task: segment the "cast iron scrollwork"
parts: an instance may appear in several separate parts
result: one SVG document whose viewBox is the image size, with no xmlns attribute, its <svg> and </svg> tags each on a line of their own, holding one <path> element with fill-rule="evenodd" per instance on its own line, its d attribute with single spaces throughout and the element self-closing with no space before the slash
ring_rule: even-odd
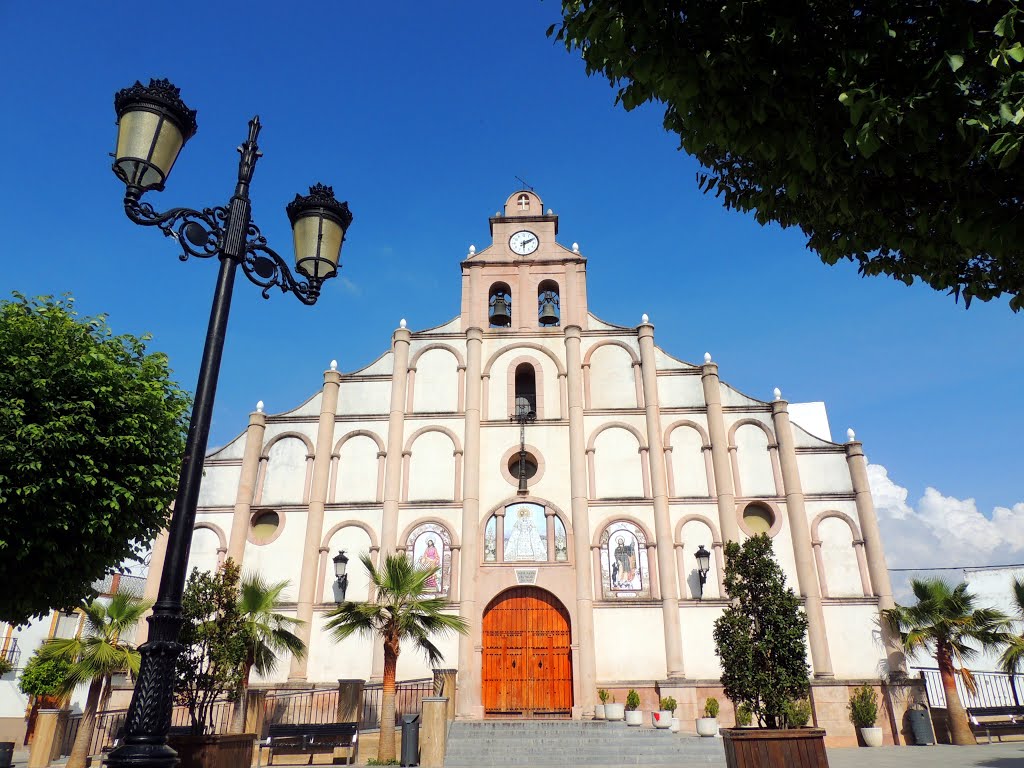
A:
<svg viewBox="0 0 1024 768">
<path fill-rule="evenodd" d="M 206 208 L 202 211 L 186 208 L 174 208 L 162 213 L 156 211 L 152 205 L 129 197 L 125 199 L 125 211 L 129 219 L 137 224 L 145 226 L 155 226 L 162 231 L 164 235 L 175 239 L 183 250 L 179 257 L 183 262 L 190 257 L 207 258 L 220 254 L 223 244 L 224 226 L 227 220 L 228 210 L 223 207 Z"/>
<path fill-rule="evenodd" d="M 315 304 L 320 294 L 320 287 L 323 281 L 315 279 L 299 280 L 293 275 L 284 258 L 267 245 L 266 240 L 255 225 L 250 225 L 250 237 L 247 241 L 245 254 L 241 262 L 242 269 L 248 279 L 254 284 L 262 288 L 262 297 L 268 298 L 272 288 L 279 287 L 282 292 L 290 292 L 304 304 L 311 305 Z"/>
</svg>

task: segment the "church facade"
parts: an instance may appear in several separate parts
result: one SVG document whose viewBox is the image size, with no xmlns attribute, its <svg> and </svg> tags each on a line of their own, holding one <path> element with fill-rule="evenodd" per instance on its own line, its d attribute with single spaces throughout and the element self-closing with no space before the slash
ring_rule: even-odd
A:
<svg viewBox="0 0 1024 768">
<path fill-rule="evenodd" d="M 324 616 L 341 599 L 331 559 L 342 549 L 350 559 L 346 600 L 366 600 L 370 591 L 358 557 L 398 551 L 438 571 L 428 586 L 469 621 L 470 634 L 439 641 L 448 666 L 457 668 L 457 716 L 592 717 L 599 687 L 608 689 L 622 702 L 629 687 L 641 692 L 644 710 L 657 709 L 657 696 L 674 695 L 685 723 L 709 694 L 720 697 L 723 724 L 731 726 L 732 706 L 722 697 L 711 626 L 723 609 L 723 543 L 766 531 L 789 583 L 805 600 L 816 721 L 853 733 L 844 713 L 847 691 L 860 681 L 878 683 L 887 666 L 877 615 L 893 601 L 860 442 L 833 443 L 823 404 L 757 400 L 724 383 L 710 354 L 697 364 L 677 360 L 655 344 L 655 327 L 644 317 L 636 328 L 601 322 L 588 308 L 585 256 L 557 242 L 558 220 L 533 191 L 519 191 L 490 220 L 492 244 L 462 261 L 462 312 L 444 325 L 418 332 L 399 326 L 386 353 L 364 369 L 342 374 L 333 362 L 310 399 L 288 412 L 270 415 L 258 407 L 241 435 L 207 457 L 190 563 L 209 569 L 228 556 L 272 581 L 290 581 L 288 610 L 302 619 L 308 655 L 283 665 L 272 682 L 331 684 L 340 678 L 379 679 L 384 669 L 381 648 L 354 638 L 336 645 L 323 630 Z M 399 657 L 398 679 L 426 678 L 432 672 L 410 648 Z M 158 539 L 151 573 L 158 575 L 164 549 Z M 698 550 L 711 554 L 706 574 L 699 569 Z"/>
</svg>

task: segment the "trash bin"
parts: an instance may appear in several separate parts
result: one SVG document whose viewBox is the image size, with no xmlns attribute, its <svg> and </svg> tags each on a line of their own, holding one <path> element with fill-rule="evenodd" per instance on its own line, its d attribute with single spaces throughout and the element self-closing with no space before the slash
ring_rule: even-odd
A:
<svg viewBox="0 0 1024 768">
<path fill-rule="evenodd" d="M 928 745 L 935 744 L 935 738 L 930 718 L 930 712 L 926 709 L 912 709 L 907 712 L 910 722 L 915 744 L 920 745 Z"/>
<path fill-rule="evenodd" d="M 12 765 L 13 753 L 15 744 L 13 742 L 5 741 L 0 743 L 0 768 L 8 768 Z"/>
<path fill-rule="evenodd" d="M 420 714 L 403 714 L 402 718 L 401 739 L 401 766 L 415 766 L 419 764 L 419 732 Z"/>
</svg>

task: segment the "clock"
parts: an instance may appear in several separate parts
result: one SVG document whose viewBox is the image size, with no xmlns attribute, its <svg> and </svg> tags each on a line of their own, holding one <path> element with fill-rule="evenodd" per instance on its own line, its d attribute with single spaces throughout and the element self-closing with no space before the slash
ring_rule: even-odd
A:
<svg viewBox="0 0 1024 768">
<path fill-rule="evenodd" d="M 528 255 L 536 251 L 539 245 L 539 240 L 535 234 L 527 230 L 523 230 L 512 234 L 509 240 L 509 245 L 512 251 L 519 255 Z"/>
</svg>

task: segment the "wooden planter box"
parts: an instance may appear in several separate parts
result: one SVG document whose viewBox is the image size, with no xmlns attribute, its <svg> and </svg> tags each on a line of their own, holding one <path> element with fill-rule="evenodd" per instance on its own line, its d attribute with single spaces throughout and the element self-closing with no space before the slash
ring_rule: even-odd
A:
<svg viewBox="0 0 1024 768">
<path fill-rule="evenodd" d="M 168 738 L 168 745 L 177 752 L 180 761 L 179 768 L 248 768 L 252 763 L 253 751 L 257 736 L 253 734 L 230 734 L 197 736 L 172 734 Z"/>
<path fill-rule="evenodd" d="M 753 728 L 722 729 L 727 768 L 777 768 L 781 766 L 788 768 L 829 768 L 824 745 L 825 729 L 803 728 L 780 730 Z"/>
</svg>

